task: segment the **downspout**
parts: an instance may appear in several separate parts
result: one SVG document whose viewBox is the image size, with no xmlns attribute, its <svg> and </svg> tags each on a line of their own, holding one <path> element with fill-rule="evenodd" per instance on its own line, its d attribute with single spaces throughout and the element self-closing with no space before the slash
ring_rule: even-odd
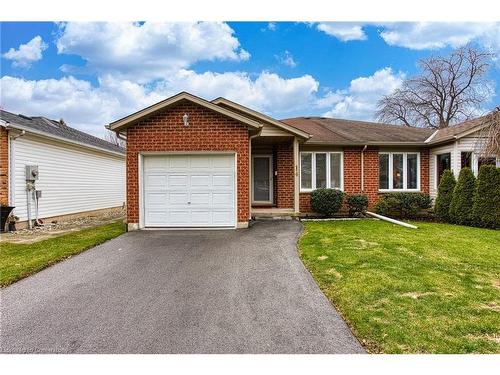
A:
<svg viewBox="0 0 500 375">
<path fill-rule="evenodd" d="M 123 140 L 125 143 L 127 140 L 126 136 L 121 135 L 121 133 L 119 133 L 118 131 L 116 132 L 115 133 L 118 139 Z"/>
<path fill-rule="evenodd" d="M 361 192 L 364 193 L 364 153 L 366 150 L 368 146 L 369 145 L 364 145 L 364 146 L 361 152 Z"/>
</svg>

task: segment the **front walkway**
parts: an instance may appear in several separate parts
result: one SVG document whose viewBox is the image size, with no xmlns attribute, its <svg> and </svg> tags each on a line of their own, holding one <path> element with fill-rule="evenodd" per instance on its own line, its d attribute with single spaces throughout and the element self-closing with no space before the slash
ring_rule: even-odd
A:
<svg viewBox="0 0 500 375">
<path fill-rule="evenodd" d="M 81 353 L 364 353 L 362 347 L 319 289 L 298 258 L 295 245 L 302 226 L 296 221 L 257 222 L 252 228 L 244 230 L 194 231 L 144 231 L 128 233 L 23 280 L 1 291 L 1 327 L 0 346 L 2 352 Z"/>
</svg>

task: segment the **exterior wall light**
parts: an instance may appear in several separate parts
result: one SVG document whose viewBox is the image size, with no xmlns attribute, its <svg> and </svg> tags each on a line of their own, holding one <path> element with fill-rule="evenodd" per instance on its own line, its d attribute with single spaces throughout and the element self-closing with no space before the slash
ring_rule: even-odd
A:
<svg viewBox="0 0 500 375">
<path fill-rule="evenodd" d="M 188 114 L 185 113 L 182 118 L 183 118 L 184 127 L 185 125 L 186 127 L 189 126 L 189 118 Z"/>
</svg>

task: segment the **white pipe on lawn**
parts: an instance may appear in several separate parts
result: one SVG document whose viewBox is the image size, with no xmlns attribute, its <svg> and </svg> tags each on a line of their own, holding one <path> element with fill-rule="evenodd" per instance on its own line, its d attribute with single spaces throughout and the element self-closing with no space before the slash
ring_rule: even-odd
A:
<svg viewBox="0 0 500 375">
<path fill-rule="evenodd" d="M 382 215 L 377 214 L 372 212 L 366 211 L 367 214 L 376 218 L 393 223 L 399 225 L 409 228 L 414 229 L 418 229 L 418 227 L 404 222 L 389 218 Z"/>
</svg>

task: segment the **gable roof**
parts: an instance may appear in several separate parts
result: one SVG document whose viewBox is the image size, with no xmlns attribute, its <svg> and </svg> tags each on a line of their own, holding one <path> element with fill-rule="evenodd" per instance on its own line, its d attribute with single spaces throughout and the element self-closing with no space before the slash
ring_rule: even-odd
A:
<svg viewBox="0 0 500 375">
<path fill-rule="evenodd" d="M 249 108 L 234 102 L 222 97 L 212 100 L 212 103 L 221 106 L 227 107 L 259 121 L 263 121 L 305 139 L 310 139 L 310 134 L 302 130 L 289 125 L 281 121 L 275 119 L 262 113 L 253 110 Z"/>
<path fill-rule="evenodd" d="M 313 136 L 306 143 L 311 144 L 362 145 L 424 145 L 426 140 L 433 134 L 434 130 L 430 129 L 415 128 L 397 125 L 384 124 L 371 122 L 329 118 L 321 117 L 300 117 L 281 120 L 282 122 L 307 132 Z"/>
<path fill-rule="evenodd" d="M 80 145 L 109 152 L 124 155 L 126 150 L 105 140 L 94 136 L 71 127 L 63 123 L 40 116 L 36 117 L 31 117 L 23 115 L 17 115 L 7 111 L 0 110 L 0 119 L 6 124 L 2 125 L 55 139 L 61 140 Z"/>
<path fill-rule="evenodd" d="M 484 127 L 489 125 L 489 115 L 485 115 L 477 118 L 465 121 L 456 125 L 450 126 L 446 128 L 439 129 L 433 137 L 429 140 L 429 144 L 432 144 L 448 142 L 462 137 L 479 130 Z"/>
<path fill-rule="evenodd" d="M 186 92 L 182 92 L 125 117 L 110 123 L 107 128 L 114 131 L 120 131 L 162 110 L 183 100 L 186 100 L 212 110 L 247 125 L 252 128 L 258 129 L 262 127 L 261 123 L 233 111 L 229 110 L 191 94 Z"/>
</svg>

